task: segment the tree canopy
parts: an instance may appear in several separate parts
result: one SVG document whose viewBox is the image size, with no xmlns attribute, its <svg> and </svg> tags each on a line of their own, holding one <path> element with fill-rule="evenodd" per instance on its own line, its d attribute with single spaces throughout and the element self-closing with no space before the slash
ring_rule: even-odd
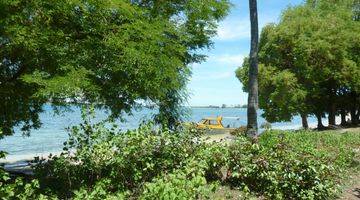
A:
<svg viewBox="0 0 360 200">
<path fill-rule="evenodd" d="M 38 114 L 42 111 L 42 105 L 50 101 L 54 105 L 64 105 L 65 101 L 84 102 L 95 102 L 100 107 L 110 109 L 113 117 L 119 117 L 124 112 L 129 112 L 141 102 L 150 102 L 160 105 L 161 117 L 178 117 L 176 108 L 185 98 L 184 87 L 191 73 L 189 63 L 200 62 L 205 58 L 196 50 L 212 47 L 211 37 L 216 34 L 217 22 L 227 15 L 230 5 L 228 0 L 192 0 L 186 1 L 170 0 L 166 1 L 146 0 L 66 0 L 62 1 L 22 0 L 11 1 L 0 0 L 0 125 L 6 135 L 13 133 L 13 127 L 22 124 L 24 132 L 41 125 Z"/>
<path fill-rule="evenodd" d="M 359 1 L 348 0 L 342 1 L 336 0 L 330 1 L 320 0 L 314 1 L 310 0 L 299 6 L 291 7 L 284 11 L 279 24 L 269 24 L 262 30 L 259 51 L 259 105 L 264 111 L 264 116 L 269 122 L 282 121 L 289 121 L 294 115 L 300 115 L 304 118 L 309 115 L 314 115 L 318 117 L 320 126 L 322 126 L 321 117 L 328 113 L 330 125 L 335 125 L 335 115 L 341 113 L 344 119 L 347 112 L 351 113 L 353 123 L 357 123 L 359 118 L 360 72 L 360 46 Z M 237 70 L 236 74 L 246 89 L 248 79 L 246 75 L 249 67 L 247 58 L 242 67 Z"/>
</svg>

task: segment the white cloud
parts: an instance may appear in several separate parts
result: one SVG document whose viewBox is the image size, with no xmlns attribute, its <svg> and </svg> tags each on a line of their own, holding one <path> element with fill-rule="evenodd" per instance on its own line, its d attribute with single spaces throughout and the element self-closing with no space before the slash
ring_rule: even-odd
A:
<svg viewBox="0 0 360 200">
<path fill-rule="evenodd" d="M 238 20 L 226 20 L 221 23 L 218 29 L 218 33 L 216 39 L 219 40 L 231 40 L 249 38 L 250 36 L 250 24 L 249 20 L 245 19 L 240 19 Z"/>
<path fill-rule="evenodd" d="M 196 70 L 200 70 L 193 74 L 192 78 L 191 76 L 191 81 L 211 81 L 228 79 L 235 76 L 234 72 L 236 68 L 240 66 L 243 62 L 245 55 L 241 54 L 223 54 L 217 55 L 211 54 L 213 55 L 209 55 L 208 59 L 205 63 L 194 65 L 197 66 L 201 66 L 201 68 L 197 68 Z"/>
<path fill-rule="evenodd" d="M 242 64 L 245 57 L 245 55 L 241 54 L 234 55 L 228 54 L 224 54 L 222 55 L 217 55 L 209 56 L 209 58 L 208 62 L 215 62 L 228 65 L 236 66 L 240 66 Z"/>
<path fill-rule="evenodd" d="M 201 63 L 195 63 L 191 64 L 191 66 L 194 70 L 194 68 L 212 67 L 218 67 L 220 66 L 230 68 L 238 67 L 238 66 L 242 65 L 243 61 L 246 56 L 247 55 L 241 54 L 218 54 L 220 55 L 215 54 L 211 54 L 210 56 L 209 54 L 205 62 Z"/>
<path fill-rule="evenodd" d="M 190 66 L 190 67 L 195 68 L 201 66 L 201 64 L 199 63 L 192 63 Z"/>
<path fill-rule="evenodd" d="M 247 17 L 245 17 L 237 19 L 233 17 L 231 18 L 225 19 L 219 26 L 217 31 L 217 35 L 215 38 L 216 40 L 225 41 L 230 41 L 242 39 L 249 39 L 251 35 L 250 34 L 250 19 Z M 277 22 L 277 15 L 267 15 L 263 16 L 259 16 L 259 29 L 261 30 L 266 24 L 271 23 Z"/>
<path fill-rule="evenodd" d="M 198 76 L 194 76 L 190 79 L 193 81 L 205 81 L 226 79 L 230 77 L 234 76 L 234 72 L 233 71 L 229 72 L 231 71 L 227 72 L 219 73 L 212 73 L 205 75 L 207 76 L 202 76 L 196 75 Z"/>
</svg>

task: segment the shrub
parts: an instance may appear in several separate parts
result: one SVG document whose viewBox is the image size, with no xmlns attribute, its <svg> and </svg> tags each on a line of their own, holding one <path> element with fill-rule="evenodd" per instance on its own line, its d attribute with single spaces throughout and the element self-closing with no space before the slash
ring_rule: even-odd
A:
<svg viewBox="0 0 360 200">
<path fill-rule="evenodd" d="M 339 170 L 343 170 L 349 167 L 353 164 L 355 155 L 354 150 L 360 146 L 360 134 L 356 133 L 347 132 L 343 133 L 327 132 L 306 131 L 302 130 L 298 131 L 266 131 L 259 139 L 259 144 L 265 148 L 270 148 L 275 145 L 279 143 L 284 143 L 292 149 L 297 152 L 305 152 L 315 157 L 323 163 L 329 165 L 335 165 Z"/>
<path fill-rule="evenodd" d="M 247 127 L 245 126 L 239 126 L 241 127 L 237 128 L 230 132 L 231 135 L 238 136 L 246 136 Z"/>
<path fill-rule="evenodd" d="M 65 144 L 64 153 L 59 156 L 55 156 L 47 160 L 40 160 L 35 168 L 36 175 L 41 181 L 42 188 L 48 187 L 51 191 L 56 191 L 57 195 L 62 198 L 74 196 L 72 191 L 83 191 L 87 190 L 91 191 L 98 182 L 106 179 L 108 187 L 106 187 L 108 193 L 130 191 L 136 193 L 141 190 L 143 184 L 162 174 L 170 173 L 174 170 L 182 167 L 187 159 L 194 155 L 203 144 L 200 140 L 200 136 L 196 131 L 187 129 L 180 132 L 165 130 L 156 130 L 150 125 L 145 125 L 135 130 L 131 130 L 124 132 L 119 131 L 115 125 L 107 128 L 109 125 L 102 122 L 93 125 L 90 120 L 85 119 L 83 123 L 71 129 L 69 139 Z"/>
<path fill-rule="evenodd" d="M 203 170 L 205 171 L 205 175 L 206 179 L 211 181 L 214 180 L 221 180 L 223 177 L 222 171 L 223 171 L 227 164 L 229 155 L 229 148 L 227 144 L 226 143 L 218 142 L 213 142 L 211 143 L 204 143 L 193 156 L 195 158 L 205 163 L 207 165 L 206 166 Z"/>
<path fill-rule="evenodd" d="M 144 190 L 139 199 L 146 200 L 150 200 L 155 199 L 166 200 L 185 199 L 183 200 L 192 199 L 204 199 L 209 198 L 210 193 L 215 191 L 217 185 L 213 184 L 208 184 L 205 175 L 205 170 L 208 166 L 206 162 L 196 159 L 192 159 L 184 168 L 176 170 L 172 173 L 163 176 L 163 177 L 155 179 L 152 182 L 145 185 Z"/>
<path fill-rule="evenodd" d="M 256 143 L 252 143 L 247 137 L 239 137 L 230 148 L 229 166 L 231 173 L 230 182 L 236 186 L 246 187 L 253 191 L 258 192 L 272 199 L 327 199 L 335 193 L 336 189 L 336 185 L 334 181 L 336 177 L 333 166 L 325 164 L 315 156 L 308 152 L 317 150 L 313 149 L 308 149 L 304 151 L 296 151 L 284 142 L 272 143 L 274 145 L 260 145 Z"/>
<path fill-rule="evenodd" d="M 110 126 L 103 122 L 92 124 L 90 119 L 86 119 L 84 114 L 84 122 L 78 126 L 71 128 L 69 140 L 65 144 L 63 153 L 59 156 L 50 157 L 49 160 L 39 160 L 35 168 L 36 176 L 38 177 L 43 194 L 55 195 L 61 199 L 71 198 L 76 199 L 124 199 L 129 198 L 152 199 L 185 199 L 208 198 L 216 185 L 212 181 L 216 183 L 224 177 L 223 172 L 227 171 L 228 183 L 245 191 L 257 192 L 271 199 L 327 199 L 333 196 L 337 189 L 336 184 L 339 177 L 335 172 L 346 169 L 353 164 L 354 152 L 360 145 L 359 135 L 349 133 L 335 134 L 325 132 L 319 133 L 304 131 L 281 131 L 269 130 L 262 134 L 256 141 L 244 136 L 244 131 L 238 130 L 237 139 L 231 144 L 214 142 L 210 143 L 202 141 L 200 133 L 190 127 L 175 131 L 154 128 L 151 124 L 144 125 L 135 130 L 121 131 L 114 125 Z M 28 194 L 39 194 L 35 182 L 34 191 Z"/>
<path fill-rule="evenodd" d="M 49 199 L 51 198 L 40 193 L 39 188 L 39 184 L 38 180 L 26 181 L 19 177 L 15 179 L 10 177 L 10 174 L 4 170 L 3 166 L 0 165 L 0 199 L 5 200 L 12 199 L 10 200 L 23 199 Z M 1 151 L 0 152 L 0 159 L 5 158 L 6 154 L 5 152 Z M 0 139 L 1 137 L 1 128 L 0 130 Z"/>
<path fill-rule="evenodd" d="M 27 199 L 55 199 L 57 198 L 47 196 L 40 193 L 38 180 L 33 180 L 29 182 L 24 181 L 22 178 L 17 178 L 14 180 L 11 179 L 8 173 L 1 169 L 0 170 L 0 196 L 2 200 L 15 200 L 20 199 L 18 200 Z"/>
<path fill-rule="evenodd" d="M 111 183 L 112 182 L 106 179 L 105 179 L 98 181 L 94 187 L 90 190 L 87 188 L 82 188 L 79 190 L 74 192 L 74 200 L 92 199 L 105 200 L 123 200 L 128 198 L 129 193 L 127 192 L 112 192 L 114 193 L 109 192 L 107 188 L 108 188 Z"/>
</svg>

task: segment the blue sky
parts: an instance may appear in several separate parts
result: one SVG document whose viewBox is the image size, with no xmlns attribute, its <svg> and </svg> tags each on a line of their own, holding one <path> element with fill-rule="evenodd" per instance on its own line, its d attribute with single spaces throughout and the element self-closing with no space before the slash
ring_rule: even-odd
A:
<svg viewBox="0 0 360 200">
<path fill-rule="evenodd" d="M 210 50 L 205 52 L 208 57 L 206 62 L 199 64 L 195 64 L 191 67 L 193 73 L 189 83 L 188 88 L 190 95 L 189 100 L 189 104 L 193 106 L 212 105 L 220 105 L 224 103 L 228 105 L 239 104 L 247 104 L 247 93 L 242 92 L 242 86 L 235 76 L 235 69 L 242 64 L 243 58 L 249 54 L 250 48 L 250 28 L 248 0 L 232 0 L 233 6 L 229 15 L 220 24 L 218 31 L 218 36 L 213 39 L 214 43 L 214 47 Z M 286 9 L 288 6 L 300 4 L 304 0 L 258 0 L 259 29 L 268 23 L 277 22 L 281 14 L 282 10 Z"/>
</svg>

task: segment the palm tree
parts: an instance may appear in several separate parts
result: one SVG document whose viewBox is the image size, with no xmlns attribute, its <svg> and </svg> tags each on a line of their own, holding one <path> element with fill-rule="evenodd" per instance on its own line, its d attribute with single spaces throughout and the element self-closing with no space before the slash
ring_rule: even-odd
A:
<svg viewBox="0 0 360 200">
<path fill-rule="evenodd" d="M 249 74 L 249 93 L 248 97 L 247 118 L 247 127 L 248 129 L 247 134 L 252 137 L 256 137 L 258 134 L 257 113 L 258 105 L 258 42 L 259 38 L 258 34 L 258 25 L 257 4 L 257 0 L 249 0 L 250 17 L 251 27 L 251 47 L 249 59 L 250 63 Z"/>
</svg>

